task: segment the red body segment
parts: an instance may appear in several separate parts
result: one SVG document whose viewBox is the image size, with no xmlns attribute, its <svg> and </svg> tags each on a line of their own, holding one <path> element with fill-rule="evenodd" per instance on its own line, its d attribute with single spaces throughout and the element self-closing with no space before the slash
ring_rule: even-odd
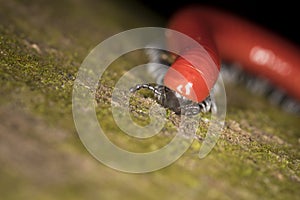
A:
<svg viewBox="0 0 300 200">
<path fill-rule="evenodd" d="M 270 32 L 251 23 L 229 14 L 207 7 L 189 7 L 175 14 L 171 20 L 168 28 L 179 31 L 191 37 L 203 46 L 208 53 L 206 54 L 192 47 L 188 47 L 183 41 L 174 41 L 180 49 L 187 59 L 180 57 L 174 62 L 164 78 L 164 84 L 168 87 L 178 92 L 182 95 L 196 102 L 201 102 L 208 96 L 210 91 L 218 77 L 220 68 L 220 61 L 223 60 L 238 63 L 250 72 L 264 77 L 296 99 L 300 100 L 300 49 L 288 41 Z M 168 44 L 172 45 L 172 37 Z M 175 69 L 181 76 L 174 72 Z M 193 65 L 188 61 L 192 61 Z M 190 92 L 191 89 L 195 92 Z"/>
</svg>

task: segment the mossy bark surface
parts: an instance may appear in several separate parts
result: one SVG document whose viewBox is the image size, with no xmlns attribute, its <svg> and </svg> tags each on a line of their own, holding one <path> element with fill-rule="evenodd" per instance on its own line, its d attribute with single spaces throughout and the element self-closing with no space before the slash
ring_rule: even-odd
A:
<svg viewBox="0 0 300 200">
<path fill-rule="evenodd" d="M 72 115 L 72 91 L 77 72 L 83 60 L 98 43 L 115 34 L 128 29 L 147 26 L 165 26 L 165 21 L 136 2 L 79 0 L 45 1 L 32 0 L 28 1 L 14 0 L 10 1 L 0 0 L 0 167 L 0 191 L 1 199 L 73 199 L 213 199 L 297 199 L 300 195 L 300 123 L 299 116 L 285 113 L 263 98 L 252 95 L 243 86 L 226 85 L 228 106 L 225 126 L 215 147 L 209 155 L 203 159 L 199 159 L 197 155 L 202 140 L 194 141 L 189 150 L 173 164 L 161 170 L 144 174 L 128 174 L 111 169 L 96 160 L 85 148 L 81 142 L 76 131 Z M 108 137 L 123 148 L 133 151 L 151 151 L 159 148 L 171 139 L 179 119 L 175 114 L 169 111 L 165 127 L 159 136 L 137 144 L 129 136 L 124 136 L 116 126 L 111 115 L 110 104 L 113 85 L 122 74 L 136 64 L 137 57 L 134 53 L 127 57 L 121 58 L 114 62 L 102 80 L 97 95 L 97 114 L 103 127 L 108 130 Z M 132 117 L 142 125 L 149 123 L 148 108 L 156 102 L 137 94 L 132 99 Z M 197 132 L 199 138 L 204 138 L 207 128 L 204 114 L 201 126 Z"/>
</svg>

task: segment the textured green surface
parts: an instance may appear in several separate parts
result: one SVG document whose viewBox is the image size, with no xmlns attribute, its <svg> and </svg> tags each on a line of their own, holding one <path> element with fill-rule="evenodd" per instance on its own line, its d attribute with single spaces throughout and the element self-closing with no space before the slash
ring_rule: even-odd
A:
<svg viewBox="0 0 300 200">
<path fill-rule="evenodd" d="M 200 160 L 197 155 L 201 143 L 195 141 L 183 157 L 170 166 L 156 172 L 145 174 L 127 174 L 116 171 L 105 166 L 96 160 L 89 154 L 80 141 L 73 123 L 71 105 L 72 86 L 78 69 L 85 56 L 100 42 L 112 35 L 126 29 L 145 26 L 157 26 L 164 25 L 164 21 L 137 4 L 129 2 L 68 0 L 58 1 L 8 1 L 0 0 L 0 165 L 0 191 L 1 199 L 117 199 L 282 199 L 295 199 L 300 196 L 300 131 L 299 117 L 284 113 L 262 98 L 253 96 L 239 86 L 227 86 L 228 106 L 226 125 L 216 146 L 207 158 Z M 104 78 L 97 97 L 100 102 L 105 102 L 98 105 L 97 112 L 103 127 L 110 131 L 108 135 L 114 142 L 124 148 L 134 151 L 145 151 L 157 149 L 170 140 L 179 119 L 170 112 L 166 127 L 160 136 L 138 143 L 120 132 L 116 127 L 110 114 L 110 96 L 113 84 L 123 72 L 135 65 L 134 54 L 116 61 Z M 152 105 L 155 101 L 136 95 L 132 100 L 133 115 L 139 124 L 147 124 L 148 119 L 146 107 Z M 198 134 L 203 138 L 206 128 L 204 120 Z"/>
</svg>

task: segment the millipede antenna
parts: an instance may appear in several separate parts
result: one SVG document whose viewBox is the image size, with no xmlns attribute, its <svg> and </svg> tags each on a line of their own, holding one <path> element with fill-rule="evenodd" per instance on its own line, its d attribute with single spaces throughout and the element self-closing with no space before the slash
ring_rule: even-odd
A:
<svg viewBox="0 0 300 200">
<path fill-rule="evenodd" d="M 130 88 L 130 92 L 132 92 L 132 93 L 137 91 L 141 89 L 147 89 L 153 92 L 154 94 L 159 96 L 162 95 L 162 92 L 159 90 L 157 85 L 155 86 L 152 85 L 154 84 L 138 84 L 134 87 Z"/>
</svg>

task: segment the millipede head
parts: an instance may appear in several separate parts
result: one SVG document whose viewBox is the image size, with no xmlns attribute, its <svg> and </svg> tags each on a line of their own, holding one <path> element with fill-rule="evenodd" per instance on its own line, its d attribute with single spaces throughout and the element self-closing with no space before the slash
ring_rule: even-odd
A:
<svg viewBox="0 0 300 200">
<path fill-rule="evenodd" d="M 175 113 L 180 114 L 180 104 L 174 92 L 168 88 L 162 85 L 152 84 L 139 84 L 129 90 L 131 91 L 129 92 L 135 92 L 141 89 L 147 89 L 153 92 L 154 95 L 159 104 L 174 111 Z"/>
<path fill-rule="evenodd" d="M 197 114 L 201 112 L 207 112 L 211 110 L 212 105 L 211 101 L 209 97 L 202 102 L 200 103 L 194 102 L 182 96 L 181 95 L 165 86 L 161 85 L 153 84 L 139 84 L 129 90 L 131 91 L 129 92 L 135 92 L 141 89 L 147 89 L 153 92 L 155 97 L 159 104 L 166 108 L 168 108 L 172 110 L 177 114 L 189 115 L 193 115 Z"/>
</svg>

